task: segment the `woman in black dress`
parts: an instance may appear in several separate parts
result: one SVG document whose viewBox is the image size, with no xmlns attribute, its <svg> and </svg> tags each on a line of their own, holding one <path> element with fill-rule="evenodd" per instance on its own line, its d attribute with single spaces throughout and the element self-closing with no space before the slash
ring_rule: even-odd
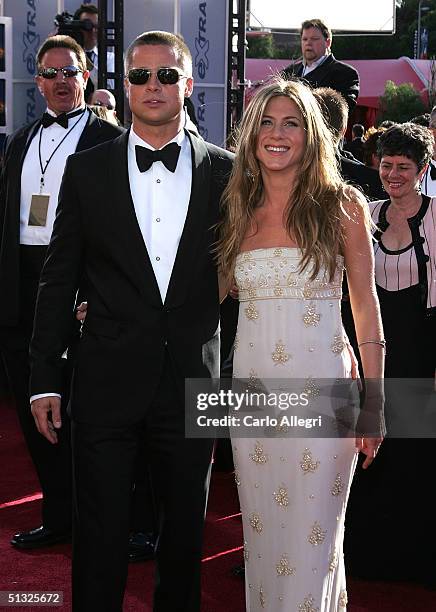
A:
<svg viewBox="0 0 436 612">
<path fill-rule="evenodd" d="M 358 471 L 351 493 L 347 520 L 346 557 L 350 572 L 360 576 L 384 579 L 415 579 L 436 586 L 436 535 L 433 528 L 434 466 L 436 459 L 436 440 L 434 431 L 426 430 L 421 420 L 423 403 L 428 400 L 436 365 L 436 200 L 420 194 L 420 182 L 433 153 L 433 137 L 428 129 L 411 123 L 392 126 L 380 136 L 378 150 L 381 161 L 379 171 L 388 199 L 370 203 L 372 218 L 377 227 L 374 245 L 377 294 L 379 298 L 387 350 L 385 363 L 387 436 L 376 461 L 368 472 Z M 371 548 L 371 542 L 376 546 L 374 556 L 361 553 Z M 389 380 L 402 378 L 401 382 Z"/>
</svg>

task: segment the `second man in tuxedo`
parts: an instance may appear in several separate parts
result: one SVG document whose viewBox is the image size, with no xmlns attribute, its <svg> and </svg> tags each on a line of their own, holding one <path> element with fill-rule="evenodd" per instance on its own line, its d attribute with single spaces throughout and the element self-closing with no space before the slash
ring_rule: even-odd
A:
<svg viewBox="0 0 436 612">
<path fill-rule="evenodd" d="M 83 612 L 121 612 L 127 570 L 130 492 L 138 449 L 144 445 L 159 509 L 160 531 L 157 549 L 157 582 L 154 601 L 155 612 L 199 612 L 202 534 L 212 447 L 211 440 L 184 438 L 184 379 L 219 376 L 219 305 L 217 271 L 213 250 L 220 198 L 232 166 L 232 155 L 184 131 L 183 99 L 193 93 L 192 60 L 186 45 L 177 36 L 163 32 L 148 32 L 138 37 L 127 50 L 125 62 L 125 86 L 133 120 L 130 132 L 107 144 L 68 158 L 54 230 L 40 284 L 31 354 L 33 364 L 31 390 L 34 395 L 60 392 L 59 364 L 71 330 L 70 314 L 82 277 L 87 279 L 88 310 L 75 366 L 71 399 L 75 500 L 73 543 L 73 610 Z M 33 400 L 32 409 L 40 432 L 50 440 L 59 424 L 59 400 L 51 396 Z M 86 180 L 89 167 L 93 167 L 93 181 Z"/>
<path fill-rule="evenodd" d="M 52 36 L 43 43 L 37 54 L 37 85 L 48 107 L 42 118 L 20 129 L 8 139 L 3 164 L 0 187 L 0 306 L 0 357 L 4 359 L 11 388 L 15 397 L 21 427 L 39 478 L 43 495 L 42 508 L 42 524 L 30 530 L 23 530 L 12 538 L 11 544 L 20 549 L 44 547 L 67 538 L 71 535 L 71 470 L 69 425 L 66 420 L 55 444 L 51 445 L 38 434 L 30 410 L 28 391 L 29 381 L 28 351 L 33 323 L 38 281 L 52 231 L 60 185 L 67 156 L 114 138 L 124 131 L 99 119 L 85 107 L 84 91 L 88 77 L 84 50 L 69 36 Z M 68 389 L 66 360 L 62 360 L 65 379 L 64 400 Z M 92 166 L 88 169 L 87 182 L 92 182 Z"/>
</svg>

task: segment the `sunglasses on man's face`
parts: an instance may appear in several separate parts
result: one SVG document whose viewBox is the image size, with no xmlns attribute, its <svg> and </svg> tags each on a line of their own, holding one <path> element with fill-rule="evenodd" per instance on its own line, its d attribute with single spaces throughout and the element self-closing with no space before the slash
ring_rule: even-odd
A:
<svg viewBox="0 0 436 612">
<path fill-rule="evenodd" d="M 73 66 L 67 66 L 58 68 L 52 67 L 42 68 L 38 71 L 38 75 L 46 79 L 52 79 L 56 78 L 58 72 L 61 72 L 65 78 L 77 77 L 77 75 L 84 72 L 78 67 L 72 65 Z"/>
<path fill-rule="evenodd" d="M 140 85 L 147 83 L 153 73 L 155 73 L 160 83 L 164 85 L 173 85 L 177 83 L 180 78 L 187 78 L 187 77 L 174 68 L 161 68 L 156 71 L 144 68 L 134 68 L 129 70 L 126 76 L 131 84 Z"/>
</svg>

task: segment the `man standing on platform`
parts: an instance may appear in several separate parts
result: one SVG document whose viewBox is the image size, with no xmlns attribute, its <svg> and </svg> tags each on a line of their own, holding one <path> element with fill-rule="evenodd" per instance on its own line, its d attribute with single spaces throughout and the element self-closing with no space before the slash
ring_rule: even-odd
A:
<svg viewBox="0 0 436 612">
<path fill-rule="evenodd" d="M 51 445 L 38 434 L 30 409 L 28 392 L 29 382 L 28 354 L 39 278 L 52 232 L 59 190 L 67 156 L 118 136 L 123 130 L 99 119 L 85 107 L 84 90 L 88 77 L 83 49 L 69 36 L 53 36 L 44 42 L 37 55 L 37 85 L 47 104 L 47 110 L 41 119 L 20 129 L 8 139 L 3 162 L 0 187 L 0 323 L 0 354 L 5 363 L 11 389 L 15 397 L 20 424 L 41 485 L 43 495 L 42 508 L 42 526 L 18 533 L 10 540 L 13 546 L 23 549 L 44 547 L 69 538 L 71 534 L 71 461 L 70 437 L 68 420 L 64 416 L 64 425 Z M 66 385 L 62 391 L 65 400 L 68 387 L 66 359 L 58 364 Z M 89 168 L 87 181 L 92 181 L 92 168 Z"/>
<path fill-rule="evenodd" d="M 31 351 L 33 411 L 40 433 L 52 440 L 59 423 L 59 399 L 49 395 L 60 390 L 59 365 L 71 331 L 70 316 L 82 278 L 86 278 L 87 314 L 77 352 L 71 397 L 74 480 L 73 577 L 73 611 L 78 612 L 120 612 L 126 583 L 130 493 L 139 448 L 144 447 L 159 512 L 160 533 L 157 548 L 157 582 L 154 601 L 154 612 L 199 612 L 202 535 L 213 441 L 185 438 L 184 379 L 219 377 L 219 304 L 217 270 L 213 249 L 216 238 L 214 228 L 219 218 L 219 201 L 231 169 L 233 155 L 184 131 L 184 98 L 191 95 L 193 87 L 191 54 L 181 38 L 166 32 L 146 32 L 133 41 L 125 55 L 125 88 L 133 118 L 131 131 L 109 143 L 68 158 L 54 230 L 40 284 Z M 93 168 L 93 180 L 89 181 L 89 168 Z"/>
<path fill-rule="evenodd" d="M 290 65 L 283 70 L 283 77 L 288 80 L 299 76 L 314 88 L 323 87 L 329 87 L 341 93 L 348 105 L 350 111 L 354 108 L 359 92 L 359 76 L 356 70 L 351 66 L 335 59 L 331 51 L 332 33 L 326 24 L 320 19 L 312 19 L 303 22 L 300 30 L 301 48 L 303 58 L 302 62 Z"/>
<path fill-rule="evenodd" d="M 86 29 L 81 30 L 83 37 L 83 45 L 87 57 L 89 61 L 90 77 L 90 84 L 92 81 L 92 88 L 90 92 L 90 97 L 98 85 L 98 30 L 99 26 L 98 21 L 98 8 L 95 4 L 87 3 L 82 3 L 76 11 L 74 15 L 75 19 L 86 23 Z M 107 51 L 107 72 L 114 72 L 115 58 L 113 51 Z M 111 78 L 107 83 L 111 89 L 114 87 L 114 82 Z"/>
</svg>

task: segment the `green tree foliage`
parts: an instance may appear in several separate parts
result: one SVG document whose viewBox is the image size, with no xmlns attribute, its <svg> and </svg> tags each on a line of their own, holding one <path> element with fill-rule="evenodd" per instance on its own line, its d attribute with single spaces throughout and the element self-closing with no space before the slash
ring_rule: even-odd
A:
<svg viewBox="0 0 436 612">
<path fill-rule="evenodd" d="M 248 44 L 246 53 L 246 57 L 251 58 L 258 58 L 265 59 L 269 58 L 278 59 L 288 59 L 294 56 L 289 48 L 276 45 L 272 34 L 267 36 L 257 37 L 248 37 Z"/>
<path fill-rule="evenodd" d="M 427 111 L 426 107 L 418 93 L 410 83 L 405 83 L 398 85 L 389 80 L 386 82 L 384 95 L 380 97 L 380 110 L 377 119 L 377 125 L 385 120 L 389 120 L 397 122 L 404 122 L 409 120 L 413 117 L 423 113 Z"/>
<path fill-rule="evenodd" d="M 275 46 L 272 34 L 267 36 L 254 37 L 249 38 L 248 43 L 246 54 L 247 58 L 275 58 Z"/>
</svg>

